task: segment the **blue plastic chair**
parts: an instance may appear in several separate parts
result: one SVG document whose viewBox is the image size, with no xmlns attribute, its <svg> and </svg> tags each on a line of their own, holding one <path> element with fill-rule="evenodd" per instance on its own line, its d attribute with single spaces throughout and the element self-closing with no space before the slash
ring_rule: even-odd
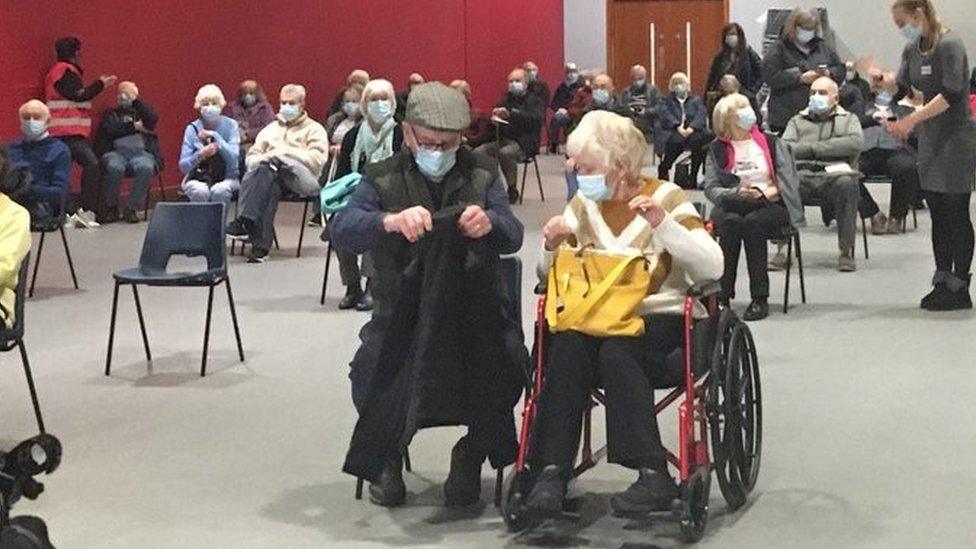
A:
<svg viewBox="0 0 976 549">
<path fill-rule="evenodd" d="M 19 350 L 36 419 L 41 434 L 46 433 L 43 421 L 39 403 L 23 338 L 24 334 L 24 305 L 26 298 L 26 291 L 30 260 L 29 252 L 23 259 L 20 266 L 14 311 L 14 324 L 7 328 L 0 321 L 0 352 L 9 352 L 16 346 Z"/>
<path fill-rule="evenodd" d="M 140 326 L 147 362 L 152 359 L 137 286 L 208 287 L 209 291 L 200 377 L 206 376 L 206 371 L 214 288 L 225 282 L 240 361 L 245 361 L 232 291 L 227 269 L 223 203 L 159 203 L 149 223 L 138 267 L 118 271 L 113 274 L 115 283 L 105 375 L 110 375 L 119 290 L 121 285 L 131 285 Z M 170 272 L 166 269 L 170 259 L 174 254 L 192 257 L 204 256 L 207 260 L 207 269 L 201 272 Z"/>
</svg>

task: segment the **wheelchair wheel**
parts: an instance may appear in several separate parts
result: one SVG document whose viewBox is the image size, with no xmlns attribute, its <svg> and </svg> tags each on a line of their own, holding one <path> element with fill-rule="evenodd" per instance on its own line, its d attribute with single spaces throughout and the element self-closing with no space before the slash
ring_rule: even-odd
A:
<svg viewBox="0 0 976 549">
<path fill-rule="evenodd" d="M 681 486 L 680 530 L 682 542 L 691 543 L 698 542 L 702 537 L 706 529 L 708 517 L 708 504 L 710 492 L 710 482 L 711 476 L 708 467 L 700 467 Z"/>
<path fill-rule="evenodd" d="M 531 523 L 531 518 L 525 507 L 525 502 L 532 487 L 531 474 L 527 469 L 520 473 L 513 470 L 506 481 L 502 498 L 501 513 L 506 526 L 510 532 L 519 532 L 528 528 Z"/>
<path fill-rule="evenodd" d="M 737 444 L 735 440 L 740 430 L 738 416 L 729 414 L 730 400 L 734 398 L 728 389 L 726 360 L 731 350 L 736 327 L 741 323 L 732 311 L 726 309 L 719 318 L 718 335 L 711 364 L 712 366 L 706 398 L 705 408 L 709 426 L 713 466 L 720 489 L 730 510 L 734 511 L 745 503 L 746 495 L 739 477 L 739 470 L 734 461 L 733 449 Z"/>
<path fill-rule="evenodd" d="M 747 495 L 755 486 L 758 477 L 761 460 L 762 434 L 762 415 L 759 365 L 753 337 L 748 327 L 743 323 L 735 328 L 725 370 L 727 396 L 726 401 L 727 409 L 726 416 L 735 418 L 737 431 L 734 437 L 730 437 L 732 456 L 732 461 L 737 471 L 736 477 L 743 494 Z"/>
</svg>

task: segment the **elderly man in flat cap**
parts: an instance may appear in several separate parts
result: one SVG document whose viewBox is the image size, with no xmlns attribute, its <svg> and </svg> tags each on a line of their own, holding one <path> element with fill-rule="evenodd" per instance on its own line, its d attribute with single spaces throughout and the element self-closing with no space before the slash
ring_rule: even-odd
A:
<svg viewBox="0 0 976 549">
<path fill-rule="evenodd" d="M 386 160 L 369 165 L 348 204 L 331 223 L 333 245 L 356 254 L 371 252 L 375 264 L 372 285 L 375 306 L 371 320 L 360 333 L 362 344 L 351 365 L 352 395 L 360 416 L 343 470 L 370 482 L 369 497 L 376 505 L 401 506 L 407 494 L 401 473 L 403 451 L 417 429 L 446 425 L 466 425 L 469 431 L 452 449 L 450 473 L 444 488 L 445 504 L 452 507 L 473 504 L 480 500 L 481 469 L 486 456 L 497 469 L 512 462 L 517 448 L 512 410 L 519 397 L 527 357 L 519 321 L 508 316 L 508 299 L 501 281 L 499 254 L 515 253 L 522 245 L 523 227 L 510 210 L 503 180 L 496 160 L 460 147 L 463 133 L 470 123 L 468 103 L 461 93 L 438 82 L 415 86 L 409 98 L 403 128 L 406 148 Z"/>
</svg>

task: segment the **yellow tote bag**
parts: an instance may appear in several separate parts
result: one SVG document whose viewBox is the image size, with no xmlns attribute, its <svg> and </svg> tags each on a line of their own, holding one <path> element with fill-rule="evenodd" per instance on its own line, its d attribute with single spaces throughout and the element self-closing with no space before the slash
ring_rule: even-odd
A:
<svg viewBox="0 0 976 549">
<path fill-rule="evenodd" d="M 587 248 L 575 248 L 564 246 L 559 249 L 548 274 L 546 320 L 553 333 L 572 330 L 598 337 L 617 336 L 637 336 L 644 333 L 644 321 L 635 311 L 648 294 L 651 278 L 645 256 L 639 252 L 629 255 L 612 254 Z"/>
</svg>

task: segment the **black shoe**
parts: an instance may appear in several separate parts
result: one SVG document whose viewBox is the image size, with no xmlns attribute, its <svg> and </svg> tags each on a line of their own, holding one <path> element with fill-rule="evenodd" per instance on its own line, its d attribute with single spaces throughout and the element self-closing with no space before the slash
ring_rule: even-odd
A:
<svg viewBox="0 0 976 549">
<path fill-rule="evenodd" d="M 263 263 L 267 261 L 269 254 L 269 249 L 263 248 L 256 246 L 252 246 L 251 251 L 247 258 L 247 263 Z"/>
<path fill-rule="evenodd" d="M 555 465 L 548 465 L 543 468 L 526 499 L 526 507 L 528 512 L 541 518 L 559 516 L 562 512 L 563 504 L 566 494 L 566 481 L 560 468 Z"/>
<path fill-rule="evenodd" d="M 519 199 L 519 193 L 518 189 L 514 186 L 510 186 L 508 189 L 508 196 L 510 205 L 513 205 L 517 203 Z"/>
<path fill-rule="evenodd" d="M 373 299 L 367 285 L 367 290 L 363 292 L 360 298 L 355 307 L 357 311 L 363 312 L 367 312 L 372 311 L 374 306 Z"/>
<path fill-rule="evenodd" d="M 362 296 L 363 292 L 358 283 L 354 285 L 347 286 L 346 294 L 338 304 L 338 308 L 341 310 L 347 310 L 355 308 L 358 304 Z"/>
<path fill-rule="evenodd" d="M 131 224 L 136 224 L 140 222 L 138 214 L 135 210 L 129 209 L 127 208 L 123 213 L 122 218 L 126 223 Z"/>
<path fill-rule="evenodd" d="M 743 314 L 743 319 L 747 321 L 754 321 L 766 318 L 769 314 L 769 306 L 766 299 L 753 299 Z"/>
<path fill-rule="evenodd" d="M 926 310 L 930 310 L 933 304 L 939 302 L 939 303 L 944 302 L 947 298 L 946 294 L 950 293 L 943 283 L 937 283 L 929 293 L 921 299 L 920 307 Z"/>
<path fill-rule="evenodd" d="M 401 458 L 397 458 L 389 463 L 383 471 L 379 480 L 377 483 L 370 483 L 368 490 L 370 501 L 375 504 L 387 507 L 396 507 L 405 503 L 406 497 L 406 489 L 401 470 L 402 466 Z"/>
<path fill-rule="evenodd" d="M 331 239 L 331 232 L 329 226 L 326 224 L 322 224 L 322 231 L 320 235 L 320 240 L 323 242 L 329 242 Z"/>
<path fill-rule="evenodd" d="M 834 217 L 833 208 L 826 206 L 821 206 L 821 212 L 822 220 L 825 227 L 829 227 L 833 221 Z"/>
<path fill-rule="evenodd" d="M 971 276 L 967 274 L 964 279 L 950 275 L 946 280 L 943 286 L 945 290 L 935 296 L 928 304 L 927 310 L 934 311 L 947 311 L 972 309 L 972 301 L 969 292 L 969 283 Z"/>
<path fill-rule="evenodd" d="M 253 226 L 252 222 L 248 218 L 239 217 L 229 223 L 226 228 L 226 233 L 229 238 L 241 241 L 246 241 L 250 239 L 251 234 L 251 230 Z"/>
<path fill-rule="evenodd" d="M 480 501 L 481 491 L 481 477 L 482 465 L 486 457 L 484 453 L 473 449 L 467 436 L 460 439 L 452 449 L 451 458 L 450 473 L 444 485 L 445 506 L 456 507 L 471 505 Z"/>
<path fill-rule="evenodd" d="M 640 469 L 638 479 L 626 490 L 611 497 L 611 507 L 615 515 L 638 515 L 653 512 L 667 511 L 671 506 L 672 501 L 680 496 L 680 492 L 674 481 L 666 472 L 662 472 L 651 469 Z"/>
<path fill-rule="evenodd" d="M 313 214 L 308 220 L 307 225 L 312 227 L 316 227 L 323 226 L 322 220 L 320 214 Z"/>
<path fill-rule="evenodd" d="M 105 209 L 100 215 L 96 216 L 96 221 L 101 225 L 105 225 L 114 223 L 119 220 L 119 212 L 117 207 L 113 206 L 105 207 Z"/>
</svg>

